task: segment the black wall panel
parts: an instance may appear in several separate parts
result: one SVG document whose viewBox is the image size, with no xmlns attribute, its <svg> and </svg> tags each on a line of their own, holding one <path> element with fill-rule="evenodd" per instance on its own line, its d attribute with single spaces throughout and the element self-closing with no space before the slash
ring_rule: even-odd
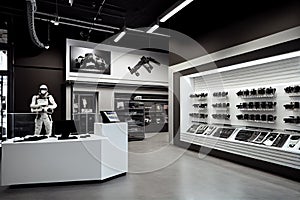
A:
<svg viewBox="0 0 300 200">
<path fill-rule="evenodd" d="M 34 68 L 26 66 L 15 66 L 14 70 L 15 86 L 14 104 L 16 113 L 29 113 L 30 109 L 29 104 L 30 106 L 32 96 L 38 93 L 39 86 L 43 83 L 47 85 L 50 93 L 52 94 L 58 106 L 55 111 L 53 115 L 52 115 L 54 120 L 59 120 L 63 118 L 62 114 L 65 110 L 64 93 L 62 86 L 64 82 L 64 73 L 63 69 Z"/>
</svg>

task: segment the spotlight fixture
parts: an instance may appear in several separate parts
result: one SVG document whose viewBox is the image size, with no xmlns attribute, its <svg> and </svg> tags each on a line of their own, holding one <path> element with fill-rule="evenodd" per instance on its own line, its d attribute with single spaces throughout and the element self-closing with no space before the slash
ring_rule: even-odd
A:
<svg viewBox="0 0 300 200">
<path fill-rule="evenodd" d="M 148 33 L 153 33 L 157 28 L 158 30 L 159 26 L 158 24 L 154 24 L 148 31 L 145 32 Z"/>
<path fill-rule="evenodd" d="M 57 0 L 56 1 L 56 5 L 55 3 L 56 7 L 56 15 L 55 20 L 51 20 L 51 24 L 52 23 L 56 26 L 60 25 L 59 24 L 59 19 L 60 19 L 58 15 L 58 5 Z"/>
<path fill-rule="evenodd" d="M 183 2 L 168 13 L 163 17 L 160 19 L 160 22 L 165 22 L 171 17 L 182 9 L 193 1 L 194 0 L 186 0 Z"/>
<path fill-rule="evenodd" d="M 44 48 L 48 50 L 50 47 L 50 24 L 48 21 L 48 26 L 47 33 L 48 31 L 47 40 L 48 38 L 46 45 L 45 43 Z"/>
<path fill-rule="evenodd" d="M 122 31 L 123 32 L 120 32 L 118 36 L 114 39 L 114 43 L 115 41 L 116 43 L 125 36 L 126 32 L 126 31 L 125 27 Z"/>
<path fill-rule="evenodd" d="M 61 18 L 57 16 L 55 19 L 50 21 L 52 23 L 56 26 L 60 25 L 59 24 L 59 19 Z"/>
</svg>

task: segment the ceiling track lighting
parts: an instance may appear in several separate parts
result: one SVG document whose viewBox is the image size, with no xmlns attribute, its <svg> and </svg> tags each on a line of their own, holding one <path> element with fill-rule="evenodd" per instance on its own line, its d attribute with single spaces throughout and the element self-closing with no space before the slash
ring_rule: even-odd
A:
<svg viewBox="0 0 300 200">
<path fill-rule="evenodd" d="M 180 4 L 173 9 L 169 12 L 163 17 L 160 20 L 160 22 L 166 22 L 167 20 L 178 12 L 192 2 L 194 0 L 186 0 Z"/>
<path fill-rule="evenodd" d="M 60 16 L 59 18 L 60 22 L 61 20 L 68 21 L 76 23 L 84 24 L 89 25 L 93 24 L 90 22 L 88 22 L 80 20 L 64 17 Z M 102 24 L 94 23 L 94 27 L 95 26 L 111 29 L 116 30 L 120 30 L 120 28 L 112 26 Z M 37 14 L 49 17 L 54 17 L 54 18 L 58 16 L 55 15 L 41 12 L 36 12 L 36 14 Z"/>
<path fill-rule="evenodd" d="M 57 16 L 54 20 L 50 20 L 50 22 L 54 24 L 56 26 L 58 26 L 59 25 L 60 17 Z"/>
<path fill-rule="evenodd" d="M 76 24 L 67 22 L 60 21 L 60 24 L 65 25 L 67 25 L 81 28 L 90 29 L 90 27 L 83 25 Z M 110 33 L 115 33 L 114 31 L 102 29 L 100 28 L 93 28 L 91 29 L 96 31 Z M 51 20 L 45 18 L 35 17 L 35 19 L 48 22 L 50 21 L 51 23 Z"/>
<path fill-rule="evenodd" d="M 49 49 L 50 47 L 50 24 L 48 21 L 47 34 L 48 32 L 47 39 L 47 43 L 45 45 L 45 49 Z"/>
<path fill-rule="evenodd" d="M 71 5 L 72 7 L 74 0 L 69 0 L 70 7 Z"/>
</svg>

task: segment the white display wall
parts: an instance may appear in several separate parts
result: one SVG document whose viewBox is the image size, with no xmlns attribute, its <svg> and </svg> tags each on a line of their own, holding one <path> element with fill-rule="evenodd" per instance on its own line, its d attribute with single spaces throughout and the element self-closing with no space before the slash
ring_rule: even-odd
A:
<svg viewBox="0 0 300 200">
<path fill-rule="evenodd" d="M 287 129 L 300 130 L 300 125 L 284 123 L 283 118 L 290 116 L 300 116 L 300 110 L 286 110 L 283 105 L 296 101 L 300 102 L 300 94 L 298 97 L 287 94 L 283 89 L 289 86 L 300 85 L 300 51 L 288 54 L 274 57 L 227 67 L 188 76 L 181 77 L 180 83 L 181 121 L 181 131 L 186 131 L 193 121 L 199 121 L 206 122 L 210 124 L 215 123 L 236 125 L 243 126 L 251 126 L 275 129 L 283 130 Z M 268 87 L 276 88 L 276 92 L 274 97 L 264 98 L 240 98 L 236 93 L 241 90 L 264 88 L 270 88 Z M 243 102 L 277 102 L 274 111 L 241 111 L 235 106 Z M 256 122 L 238 120 L 236 116 L 240 114 L 264 114 L 277 116 L 274 123 Z M 197 112 L 209 114 L 207 119 L 195 119 L 188 114 Z M 227 113 L 231 115 L 229 120 L 212 119 L 212 114 L 224 114 Z M 216 109 L 211 106 L 215 103 L 230 103 L 228 110 Z M 208 93 L 207 99 L 195 98 L 189 98 L 190 95 L 197 93 Z M 228 96 L 225 98 L 212 97 L 214 92 L 228 92 Z M 201 110 L 192 106 L 197 103 L 208 103 L 207 109 Z"/>
<path fill-rule="evenodd" d="M 300 123 L 297 124 L 285 123 L 283 119 L 292 116 L 300 116 L 300 109 L 286 110 L 284 105 L 294 102 L 300 102 L 300 90 L 296 93 L 286 93 L 285 88 L 291 86 L 300 86 L 300 51 L 253 61 L 181 77 L 180 80 L 180 140 L 186 142 L 239 155 L 273 163 L 297 169 L 300 169 Z M 242 102 L 271 102 L 276 104 L 273 109 L 247 110 L 241 110 L 236 107 Z M 236 95 L 239 91 L 263 88 L 269 88 L 271 87 L 276 89 L 275 95 L 260 95 L 243 97 Z M 265 121 L 251 120 L 239 120 L 236 116 L 242 114 L 255 115 L 271 115 L 276 116 L 276 120 Z M 259 135 L 251 135 L 256 138 L 242 140 L 236 139 L 241 135 L 245 137 L 252 132 L 258 131 Z M 212 114 L 226 114 L 230 115 L 230 119 L 213 119 Z M 218 103 L 229 103 L 229 107 L 219 109 L 211 105 Z M 267 132 L 267 136 L 262 140 L 265 142 L 255 142 L 263 132 Z M 212 94 L 222 92 L 229 93 L 224 97 L 216 97 Z M 192 117 L 190 113 L 207 115 L 207 118 Z M 283 145 L 272 145 L 279 137 L 278 141 L 283 141 Z M 203 108 L 195 107 L 194 104 L 208 104 Z M 194 94 L 205 96 L 191 98 Z M 230 129 L 234 131 L 226 136 L 226 133 Z M 213 131 L 206 127 L 216 127 Z M 277 136 L 270 139 L 272 134 Z M 194 124 L 196 128 L 190 129 Z M 281 138 L 286 136 L 286 140 Z M 207 97 L 203 94 L 207 93 Z M 201 131 L 206 128 L 204 132 Z M 244 131 L 248 133 L 241 133 Z"/>
</svg>

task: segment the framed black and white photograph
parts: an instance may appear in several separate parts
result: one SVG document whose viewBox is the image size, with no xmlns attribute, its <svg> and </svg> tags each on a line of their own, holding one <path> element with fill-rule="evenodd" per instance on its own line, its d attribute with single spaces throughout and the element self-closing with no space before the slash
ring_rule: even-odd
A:
<svg viewBox="0 0 300 200">
<path fill-rule="evenodd" d="M 98 50 L 94 49 L 80 47 L 70 46 L 70 72 L 96 73 L 110 75 L 111 73 L 111 52 L 102 50 Z"/>
<path fill-rule="evenodd" d="M 91 92 L 74 92 L 73 97 L 73 114 L 84 113 L 95 113 L 96 111 L 96 97 L 97 93 Z"/>
<path fill-rule="evenodd" d="M 73 94 L 73 105 L 72 103 L 73 109 L 73 113 L 72 113 L 76 128 L 79 133 L 93 133 L 94 123 L 96 119 L 97 111 L 97 99 L 98 93 L 96 92 L 91 92 L 75 91 Z"/>
</svg>

